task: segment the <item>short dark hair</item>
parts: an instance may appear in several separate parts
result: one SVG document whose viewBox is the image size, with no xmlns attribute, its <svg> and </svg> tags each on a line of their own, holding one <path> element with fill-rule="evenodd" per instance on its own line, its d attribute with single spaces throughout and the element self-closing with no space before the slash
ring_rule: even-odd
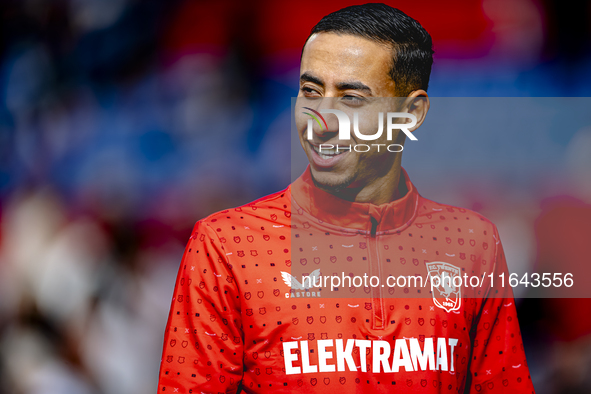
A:
<svg viewBox="0 0 591 394">
<path fill-rule="evenodd" d="M 329 32 L 359 36 L 392 47 L 394 53 L 390 73 L 391 78 L 395 81 L 397 95 L 406 96 L 412 91 L 418 89 L 427 90 L 433 61 L 432 39 L 428 32 L 414 19 L 397 9 L 381 3 L 371 3 L 369 4 L 350 6 L 327 15 L 320 20 L 313 28 L 306 42 L 315 33 Z"/>
</svg>

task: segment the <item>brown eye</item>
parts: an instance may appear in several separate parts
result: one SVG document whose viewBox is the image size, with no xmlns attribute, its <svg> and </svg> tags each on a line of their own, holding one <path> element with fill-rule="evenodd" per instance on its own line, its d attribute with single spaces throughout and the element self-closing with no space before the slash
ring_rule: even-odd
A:
<svg viewBox="0 0 591 394">
<path fill-rule="evenodd" d="M 345 95 L 347 96 L 343 96 L 342 99 L 347 105 L 354 106 L 359 106 L 363 104 L 365 100 L 365 99 L 362 98 L 357 96 Z"/>
<path fill-rule="evenodd" d="M 307 98 L 308 97 L 319 97 L 320 95 L 315 89 L 308 87 L 302 87 L 301 90 Z"/>
</svg>

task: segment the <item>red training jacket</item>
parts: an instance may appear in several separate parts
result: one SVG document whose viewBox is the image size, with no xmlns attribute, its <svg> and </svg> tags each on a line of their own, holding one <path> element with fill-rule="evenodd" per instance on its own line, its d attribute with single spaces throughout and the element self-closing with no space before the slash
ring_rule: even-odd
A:
<svg viewBox="0 0 591 394">
<path fill-rule="evenodd" d="M 404 171 L 401 178 L 408 191 L 404 197 L 383 205 L 347 202 L 315 187 L 308 170 L 287 189 L 238 208 L 218 212 L 196 223 L 179 268 L 164 340 L 159 383 L 160 393 L 230 393 L 241 389 L 245 392 L 318 393 L 336 389 L 343 393 L 390 391 L 405 393 L 462 393 L 468 385 L 470 393 L 533 393 L 511 289 L 500 285 L 500 276 L 508 271 L 496 226 L 475 212 L 430 201 L 420 196 Z M 444 279 L 446 274 L 465 278 L 463 283 L 439 282 L 432 288 L 426 278 Z"/>
</svg>

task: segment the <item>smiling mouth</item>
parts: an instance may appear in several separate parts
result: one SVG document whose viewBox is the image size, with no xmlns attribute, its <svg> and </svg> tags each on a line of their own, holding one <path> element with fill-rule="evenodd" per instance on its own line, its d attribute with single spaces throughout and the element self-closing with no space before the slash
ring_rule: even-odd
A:
<svg viewBox="0 0 591 394">
<path fill-rule="evenodd" d="M 337 147 L 332 148 L 322 147 L 322 149 L 318 146 L 311 144 L 310 144 L 315 152 L 322 158 L 325 159 L 331 159 L 344 153 L 348 151 L 341 147 L 341 149 L 337 151 L 338 145 L 335 146 Z"/>
</svg>

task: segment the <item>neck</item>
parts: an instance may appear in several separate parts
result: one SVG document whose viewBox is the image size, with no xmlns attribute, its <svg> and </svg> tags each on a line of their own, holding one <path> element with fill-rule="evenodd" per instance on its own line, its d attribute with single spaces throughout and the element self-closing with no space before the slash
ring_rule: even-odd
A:
<svg viewBox="0 0 591 394">
<path fill-rule="evenodd" d="M 386 174 L 376 177 L 361 185 L 356 182 L 346 188 L 339 190 L 333 190 L 324 188 L 317 184 L 320 188 L 338 197 L 347 201 L 361 203 L 370 203 L 376 205 L 380 205 L 394 201 L 405 195 L 408 191 L 405 184 L 405 180 L 401 178 L 402 171 L 400 162 L 398 160 Z"/>
</svg>

